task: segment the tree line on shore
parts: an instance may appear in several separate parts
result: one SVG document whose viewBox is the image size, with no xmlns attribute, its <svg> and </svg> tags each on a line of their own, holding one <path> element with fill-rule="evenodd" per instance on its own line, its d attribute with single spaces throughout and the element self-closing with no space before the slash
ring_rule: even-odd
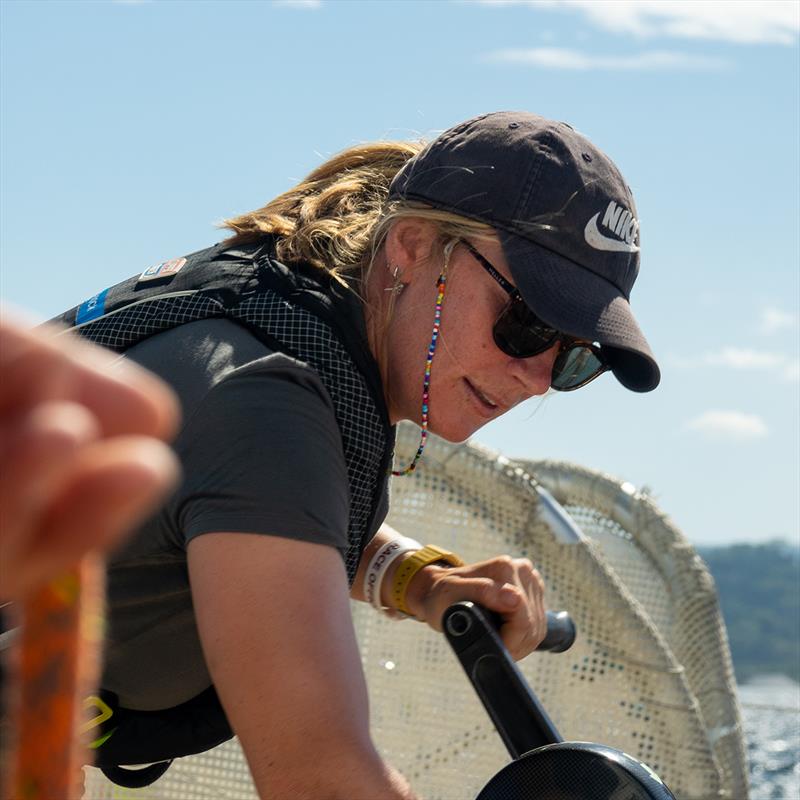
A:
<svg viewBox="0 0 800 800">
<path fill-rule="evenodd" d="M 716 583 L 722 613 L 726 623 L 737 681 L 741 684 L 758 674 L 783 674 L 800 683 L 800 548 L 778 541 L 762 544 L 738 544 L 721 547 L 698 547 L 698 552 L 705 562 Z"/>
</svg>

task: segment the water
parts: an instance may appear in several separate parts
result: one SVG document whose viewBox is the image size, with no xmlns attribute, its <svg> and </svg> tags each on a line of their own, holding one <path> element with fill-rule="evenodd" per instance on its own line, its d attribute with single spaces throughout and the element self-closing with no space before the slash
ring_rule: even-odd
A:
<svg viewBox="0 0 800 800">
<path fill-rule="evenodd" d="M 739 697 L 741 701 L 750 770 L 751 800 L 798 800 L 800 796 L 800 685 L 783 676 L 763 676 L 739 687 Z"/>
</svg>

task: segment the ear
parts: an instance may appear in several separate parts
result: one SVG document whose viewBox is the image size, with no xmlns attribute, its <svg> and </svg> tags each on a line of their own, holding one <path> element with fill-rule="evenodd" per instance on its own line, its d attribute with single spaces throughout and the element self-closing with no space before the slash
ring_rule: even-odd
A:
<svg viewBox="0 0 800 800">
<path fill-rule="evenodd" d="M 417 274 L 427 273 L 431 258 L 436 256 L 436 244 L 438 240 L 438 228 L 434 223 L 418 218 L 403 218 L 394 223 L 387 235 L 385 247 L 387 264 L 399 267 L 398 277 L 405 284 L 410 283 Z"/>
</svg>

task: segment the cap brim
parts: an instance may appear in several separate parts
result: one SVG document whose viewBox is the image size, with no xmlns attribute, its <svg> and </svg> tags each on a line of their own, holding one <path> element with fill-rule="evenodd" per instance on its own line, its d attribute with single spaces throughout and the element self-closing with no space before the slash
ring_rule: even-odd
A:
<svg viewBox="0 0 800 800">
<path fill-rule="evenodd" d="M 548 324 L 569 335 L 599 342 L 613 372 L 622 385 L 633 391 L 646 392 L 655 389 L 660 381 L 660 371 L 652 352 L 633 315 L 628 301 L 616 286 L 582 266 L 531 241 L 499 230 L 499 237 L 516 285 L 528 306 Z"/>
</svg>

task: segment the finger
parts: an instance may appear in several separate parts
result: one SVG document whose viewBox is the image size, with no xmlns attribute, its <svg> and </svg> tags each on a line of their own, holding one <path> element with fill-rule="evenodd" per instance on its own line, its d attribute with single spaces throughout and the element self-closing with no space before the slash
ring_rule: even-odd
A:
<svg viewBox="0 0 800 800">
<path fill-rule="evenodd" d="M 105 436 L 143 434 L 169 441 L 175 434 L 180 416 L 180 408 L 176 395 L 163 381 L 130 360 L 118 357 L 113 360 L 104 352 L 92 347 L 91 360 L 86 363 L 86 370 L 80 383 L 76 399 L 91 408 L 98 418 Z"/>
<path fill-rule="evenodd" d="M 66 398 L 70 391 L 70 370 L 64 370 L 65 365 L 71 365 L 72 360 L 68 353 L 69 347 L 65 344 L 58 347 L 54 342 L 54 335 L 60 329 L 48 328 L 28 329 L 11 317 L 4 307 L 0 319 L 0 368 L 4 378 L 0 386 L 0 413 L 4 415 L 29 409 L 40 402 Z"/>
<path fill-rule="evenodd" d="M 451 578 L 456 581 L 459 589 L 464 586 L 471 596 L 459 599 L 472 600 L 500 614 L 504 619 L 515 612 L 524 601 L 524 596 L 518 585 L 518 580 L 512 559 L 507 556 L 501 556 L 487 561 L 461 568 L 450 570 L 445 574 L 444 580 Z"/>
<path fill-rule="evenodd" d="M 500 631 L 501 637 L 510 654 L 517 660 L 523 658 L 536 648 L 546 634 L 546 621 L 543 599 L 543 581 L 528 558 L 515 558 L 505 555 L 496 557 L 475 566 L 479 570 L 493 577 L 495 584 L 495 592 L 487 591 L 484 602 L 487 607 L 499 614 L 502 620 Z"/>
<path fill-rule="evenodd" d="M 526 593 L 526 601 L 531 613 L 532 637 L 535 642 L 535 646 L 539 645 L 547 632 L 546 608 L 545 603 L 545 584 L 540 573 L 528 559 L 517 559 L 519 585 L 523 587 Z"/>
<path fill-rule="evenodd" d="M 516 574 L 514 559 L 508 555 L 499 555 L 483 561 L 474 563 L 460 569 L 469 574 L 485 576 L 490 577 L 501 583 L 507 581 L 512 580 Z"/>
<path fill-rule="evenodd" d="M 539 623 L 536 635 L 536 648 L 547 635 L 547 623 L 545 593 L 545 585 L 541 575 L 536 569 L 534 577 L 536 583 L 535 602 L 535 613 Z"/>
<path fill-rule="evenodd" d="M 452 594 L 457 595 L 456 599 L 472 600 L 485 608 L 498 614 L 501 620 L 499 633 L 507 650 L 516 661 L 523 658 L 533 650 L 537 642 L 532 638 L 533 628 L 530 611 L 523 588 L 514 583 L 501 583 L 489 578 L 464 578 L 452 587 Z"/>
<path fill-rule="evenodd" d="M 176 457 L 164 444 L 149 438 L 127 437 L 98 441 L 90 445 L 81 453 L 72 478 L 48 507 L 41 519 L 12 586 L 16 597 L 23 596 L 73 564 L 88 550 L 107 551 L 118 544 L 124 535 L 150 514 L 160 503 L 177 480 L 179 471 Z"/>
<path fill-rule="evenodd" d="M 505 624 L 514 619 L 524 606 L 523 595 L 519 587 L 509 583 L 501 583 L 485 577 L 455 579 L 443 599 L 449 604 L 458 600 L 470 600 L 500 615 Z M 441 610 L 443 614 L 447 606 Z"/>
<path fill-rule="evenodd" d="M 45 400 L 62 399 L 82 402 L 97 416 L 103 434 L 107 436 L 132 433 L 138 433 L 167 439 L 174 433 L 179 416 L 179 408 L 174 394 L 162 381 L 131 362 L 102 348 L 91 345 L 55 326 L 43 326 L 34 330 L 26 329 L 7 316 L 5 310 L 0 322 L 0 364 L 4 377 L 0 390 L 0 414 L 13 413 Z"/>
<path fill-rule="evenodd" d="M 82 406 L 72 403 L 42 403 L 31 413 L 19 419 L 5 421 L 0 428 L 0 527 L 2 534 L 4 557 L 11 558 L 18 548 L 23 548 L 27 538 L 54 491 L 68 476 L 79 448 L 97 437 L 99 430 L 94 417 Z"/>
<path fill-rule="evenodd" d="M 523 599 L 518 612 L 509 620 L 506 634 L 510 650 L 516 659 L 523 658 L 538 647 L 546 634 L 547 626 L 544 598 L 544 583 L 540 574 L 534 567 L 530 560 L 526 558 L 514 559 L 515 574 L 515 586 Z"/>
<path fill-rule="evenodd" d="M 507 584 L 501 588 L 501 594 L 516 595 L 516 602 L 512 610 L 501 614 L 503 621 L 499 632 L 507 649 L 515 660 L 519 660 L 533 651 L 538 643 L 535 619 L 523 588 L 517 585 Z"/>
</svg>

